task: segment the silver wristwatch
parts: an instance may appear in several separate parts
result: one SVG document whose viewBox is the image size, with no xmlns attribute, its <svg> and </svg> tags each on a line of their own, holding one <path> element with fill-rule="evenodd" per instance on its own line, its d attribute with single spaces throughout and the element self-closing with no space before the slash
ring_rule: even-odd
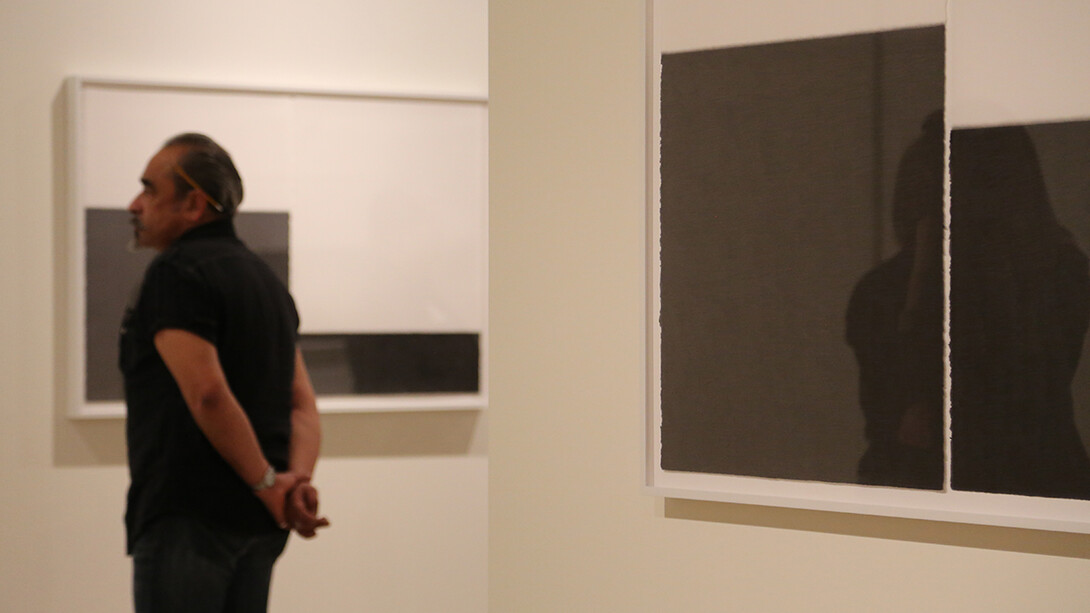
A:
<svg viewBox="0 0 1090 613">
<path fill-rule="evenodd" d="M 258 483 L 252 485 L 253 492 L 258 492 L 272 487 L 275 483 L 276 472 L 270 464 L 262 478 Z"/>
</svg>

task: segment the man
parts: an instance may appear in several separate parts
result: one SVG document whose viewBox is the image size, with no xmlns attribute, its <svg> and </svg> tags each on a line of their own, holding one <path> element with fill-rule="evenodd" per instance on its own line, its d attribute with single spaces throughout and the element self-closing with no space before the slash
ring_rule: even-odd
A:
<svg viewBox="0 0 1090 613">
<path fill-rule="evenodd" d="M 206 135 L 184 134 L 171 138 L 149 162 L 141 179 L 143 189 L 129 206 L 137 245 L 160 251 L 148 268 L 137 299 L 126 312 L 121 335 L 121 367 L 124 374 L 131 483 L 126 514 L 128 549 L 134 560 L 134 597 L 137 612 L 265 611 L 273 564 L 285 546 L 289 527 L 308 538 L 329 522 L 317 516 L 317 492 L 309 483 L 318 456 L 320 429 L 313 389 L 297 344 L 298 316 L 291 296 L 272 270 L 236 237 L 232 219 L 243 196 L 241 180 L 228 153 Z"/>
</svg>

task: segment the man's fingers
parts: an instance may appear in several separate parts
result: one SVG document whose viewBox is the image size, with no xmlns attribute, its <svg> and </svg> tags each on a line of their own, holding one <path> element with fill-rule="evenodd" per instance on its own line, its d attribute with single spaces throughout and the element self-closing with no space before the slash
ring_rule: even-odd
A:
<svg viewBox="0 0 1090 613">
<path fill-rule="evenodd" d="M 301 537 L 308 538 L 313 538 L 316 534 L 317 529 L 329 526 L 330 524 L 329 520 L 324 517 L 317 517 L 309 516 L 307 517 L 297 518 L 292 526 Z"/>
<path fill-rule="evenodd" d="M 312 486 L 308 484 L 303 489 L 303 499 L 305 503 L 305 508 L 311 513 L 316 514 L 318 509 L 318 491 Z"/>
<path fill-rule="evenodd" d="M 287 506 L 287 515 L 293 529 L 301 536 L 308 539 L 316 536 L 316 530 L 331 525 L 327 518 L 318 516 L 318 494 L 317 489 L 307 482 L 302 482 L 297 485 L 290 494 Z"/>
</svg>

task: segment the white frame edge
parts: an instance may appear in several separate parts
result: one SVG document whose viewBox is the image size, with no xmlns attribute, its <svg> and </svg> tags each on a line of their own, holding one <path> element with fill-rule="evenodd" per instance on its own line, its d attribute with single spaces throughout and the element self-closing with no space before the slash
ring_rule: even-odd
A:
<svg viewBox="0 0 1090 613">
<path fill-rule="evenodd" d="M 1090 501 L 954 491 L 947 486 L 943 491 L 915 490 L 869 486 L 667 471 L 661 469 L 660 343 L 659 310 L 659 192 L 661 179 L 658 172 L 659 112 L 659 55 L 654 36 L 655 0 L 648 0 L 646 5 L 645 42 L 646 73 L 645 202 L 645 238 L 646 286 L 644 343 L 646 383 L 644 387 L 645 429 L 644 463 L 645 469 L 644 492 L 660 497 L 924 520 L 1086 534 L 1090 534 Z"/>
<path fill-rule="evenodd" d="M 77 76 L 69 76 L 64 81 L 66 151 L 65 161 L 67 232 L 61 247 L 67 269 L 66 322 L 65 338 L 67 374 L 64 378 L 67 417 L 76 420 L 116 419 L 125 417 L 124 402 L 87 401 L 84 397 L 86 374 L 84 359 L 86 352 L 85 318 L 86 272 L 84 268 L 85 238 L 85 222 L 80 205 L 78 184 L 80 163 L 79 132 L 81 93 L 86 86 L 123 87 L 280 95 L 357 98 L 414 101 L 433 101 L 488 106 L 488 97 L 478 96 L 312 89 L 155 81 Z M 324 395 L 317 398 L 320 413 L 374 413 L 397 412 L 484 411 L 488 405 L 488 205 L 483 209 L 481 222 L 485 238 L 483 253 L 482 326 L 479 339 L 479 393 L 426 394 Z M 486 132 L 484 139 L 484 196 L 487 204 L 488 140 Z"/>
</svg>

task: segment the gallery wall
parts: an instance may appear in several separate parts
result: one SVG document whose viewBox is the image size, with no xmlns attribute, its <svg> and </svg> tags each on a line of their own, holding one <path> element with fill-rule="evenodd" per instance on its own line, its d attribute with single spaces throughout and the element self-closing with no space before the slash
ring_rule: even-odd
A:
<svg viewBox="0 0 1090 613">
<path fill-rule="evenodd" d="M 0 421 L 0 514 L 0 609 L 4 611 L 130 611 L 130 561 L 125 557 L 122 517 L 127 482 L 122 420 L 69 420 L 63 409 L 64 202 L 62 82 L 68 76 L 312 90 L 487 97 L 487 3 L 483 0 L 397 2 L 322 0 L 304 5 L 276 0 L 262 4 L 200 1 L 177 5 L 126 0 L 106 4 L 61 0 L 30 1 L 0 2 L 0 140 L 0 185 L 5 186 L 0 213 L 0 282 L 6 288 L 0 300 Z M 447 611 L 480 613 L 486 605 L 487 473 L 485 412 L 324 415 L 325 443 L 316 479 L 334 527 L 311 543 L 294 539 L 280 565 L 272 596 L 271 611 Z M 133 195 L 141 168 L 132 168 Z"/>
<path fill-rule="evenodd" d="M 645 222 L 646 171 L 645 4 L 621 0 L 590 3 L 575 1 L 493 0 L 490 5 L 491 243 L 490 603 L 493 612 L 660 611 L 927 611 L 956 612 L 1081 611 L 1090 600 L 1090 538 L 1082 535 L 661 498 L 644 491 L 645 332 Z M 1037 3 L 951 0 L 960 19 L 981 18 L 992 28 L 971 50 L 957 49 L 950 68 L 971 71 L 977 92 L 1020 92 L 1019 104 L 1041 104 L 1088 109 L 1084 75 L 1090 67 L 1090 51 L 1085 42 L 1087 14 L 1068 1 Z M 701 2 L 721 15 L 698 23 L 719 35 L 729 31 L 739 45 L 943 21 L 945 3 L 844 0 L 820 3 L 779 0 L 772 2 Z M 1013 37 L 1020 51 L 992 57 L 988 50 Z M 963 92 L 946 92 L 950 103 L 964 101 Z M 1030 78 L 1026 91 L 1007 82 Z M 1061 51 L 1061 63 L 1046 59 Z"/>
</svg>

